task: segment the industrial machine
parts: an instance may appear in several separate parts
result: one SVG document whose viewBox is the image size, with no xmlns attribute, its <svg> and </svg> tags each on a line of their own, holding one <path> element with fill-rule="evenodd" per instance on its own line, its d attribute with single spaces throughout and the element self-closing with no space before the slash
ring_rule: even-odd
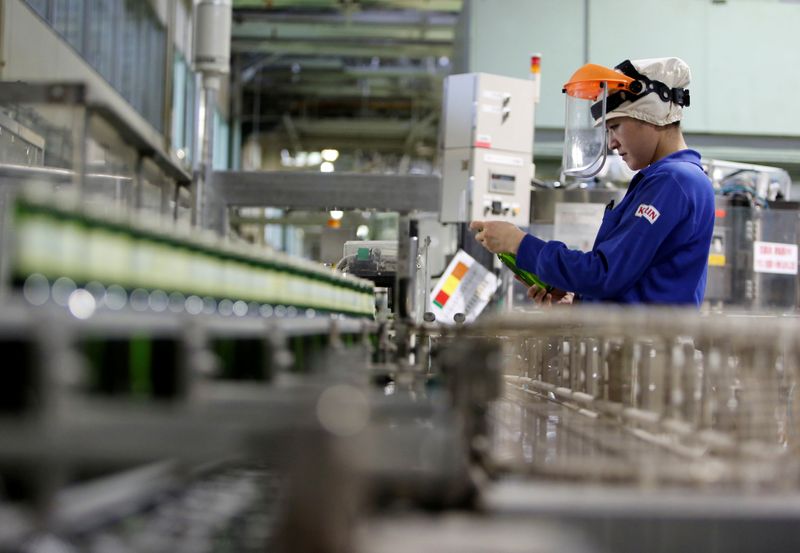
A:
<svg viewBox="0 0 800 553">
<path fill-rule="evenodd" d="M 399 237 L 395 250 L 384 244 L 352 244 L 345 254 L 347 273 L 175 224 L 180 196 L 166 194 L 158 211 L 141 204 L 147 164 L 170 165 L 155 149 L 130 176 L 131 203 L 95 199 L 93 184 L 110 182 L 81 166 L 82 139 L 67 151 L 78 165 L 60 169 L 0 167 L 9 216 L 4 219 L 0 319 L 0 552 L 86 551 L 155 552 L 194 551 L 368 552 L 397 550 L 604 553 L 649 550 L 712 551 L 796 551 L 800 545 L 800 455 L 796 409 L 800 373 L 796 318 L 783 312 L 751 311 L 745 313 L 577 308 L 498 316 L 449 327 L 418 319 L 418 287 L 427 245 L 416 221 L 421 211 L 437 211 L 444 198 L 434 176 L 211 172 L 199 219 L 223 228 L 229 207 L 267 205 L 321 210 L 368 208 L 399 212 Z M 472 190 L 471 213 L 459 212 L 455 222 L 499 208 L 498 217 L 515 221 L 514 201 L 529 201 L 529 155 L 509 148 L 494 152 L 471 143 L 462 153 L 486 187 Z M 375 292 L 388 272 L 394 278 L 395 320 L 375 316 Z M 484 166 L 488 154 L 524 158 L 523 164 Z M 763 227 L 756 236 L 763 245 L 790 240 Z M 516 92 L 511 91 L 509 123 L 516 125 Z M 570 214 L 553 208 L 552 227 Z M 787 251 L 760 251 L 776 263 Z M 467 275 L 455 260 L 453 279 Z M 590 205 L 608 203 L 586 192 Z M 486 91 L 508 90 L 487 80 Z"/>
<path fill-rule="evenodd" d="M 798 273 L 797 269 L 798 257 L 797 245 L 800 238 L 798 226 L 799 203 L 790 200 L 791 181 L 787 173 L 779 168 L 711 160 L 705 160 L 705 169 L 712 179 L 716 193 L 716 219 L 709 261 L 708 282 L 705 301 L 717 308 L 736 306 L 795 310 L 800 302 Z"/>
<path fill-rule="evenodd" d="M 441 222 L 462 222 L 490 217 L 522 225 L 528 225 L 530 187 L 534 171 L 532 163 L 534 116 L 534 104 L 539 100 L 535 81 L 478 73 L 449 76 L 445 81 L 443 115 L 443 153 Z"/>
<path fill-rule="evenodd" d="M 445 80 L 441 127 L 442 165 L 440 222 L 455 224 L 457 230 L 456 247 L 490 271 L 501 268 L 496 258 L 476 243 L 468 229 L 468 222 L 486 219 L 507 221 L 527 228 L 530 222 L 531 189 L 534 170 L 532 159 L 535 104 L 539 102 L 539 55 L 531 59 L 532 78 L 527 80 L 480 73 L 452 75 Z M 513 280 L 507 275 L 499 281 L 492 304 L 512 307 Z M 432 295 L 429 308 L 438 321 L 449 318 L 452 310 L 446 310 Z M 433 291 L 442 294 L 439 286 Z"/>
<path fill-rule="evenodd" d="M 603 551 L 675 550 L 708 551 L 789 550 L 798 546 L 796 529 L 797 461 L 795 396 L 797 319 L 760 312 L 705 316 L 692 311 L 604 309 L 555 309 L 545 314 L 497 318 L 475 327 L 461 328 L 461 339 L 498 340 L 503 349 L 504 394 L 489 417 L 494 426 L 492 450 L 496 469 L 507 476 L 488 494 L 490 507 L 506 512 L 535 514 L 565 522 Z"/>
</svg>

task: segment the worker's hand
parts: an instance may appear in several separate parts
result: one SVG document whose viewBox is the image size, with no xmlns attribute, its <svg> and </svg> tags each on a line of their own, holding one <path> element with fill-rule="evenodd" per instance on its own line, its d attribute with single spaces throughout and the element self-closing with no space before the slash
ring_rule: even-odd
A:
<svg viewBox="0 0 800 553">
<path fill-rule="evenodd" d="M 553 305 L 553 303 L 560 305 L 567 305 L 572 304 L 574 297 L 574 293 L 554 288 L 549 293 L 545 289 L 536 285 L 529 287 L 527 295 L 531 299 L 537 304 L 547 306 Z"/>
<path fill-rule="evenodd" d="M 475 238 L 481 244 L 488 250 L 493 253 L 499 253 L 504 252 L 516 254 L 520 243 L 526 234 L 523 231 L 511 223 L 499 221 L 473 221 L 470 225 L 470 230 L 476 231 Z"/>
</svg>

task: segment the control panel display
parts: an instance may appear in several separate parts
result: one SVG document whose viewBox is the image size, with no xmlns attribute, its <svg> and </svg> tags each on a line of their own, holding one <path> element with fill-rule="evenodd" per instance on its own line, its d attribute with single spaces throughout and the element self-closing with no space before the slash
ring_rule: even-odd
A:
<svg viewBox="0 0 800 553">
<path fill-rule="evenodd" d="M 513 195 L 515 191 L 516 176 L 512 175 L 508 175 L 491 172 L 488 185 L 488 191 L 494 193 L 511 194 Z"/>
</svg>

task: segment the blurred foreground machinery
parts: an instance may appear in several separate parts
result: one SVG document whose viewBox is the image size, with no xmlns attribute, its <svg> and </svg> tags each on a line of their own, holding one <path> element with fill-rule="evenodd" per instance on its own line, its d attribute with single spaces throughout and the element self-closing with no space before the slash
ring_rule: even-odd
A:
<svg viewBox="0 0 800 553">
<path fill-rule="evenodd" d="M 484 496 L 489 512 L 555 519 L 583 533 L 601 551 L 793 551 L 800 545 L 800 533 L 797 529 L 800 467 L 797 410 L 799 372 L 796 318 L 769 314 L 709 315 L 680 311 L 592 309 L 582 308 L 539 312 L 528 317 L 500 318 L 464 330 L 461 339 L 495 340 L 503 345 L 504 398 L 492 406 L 491 472 L 503 476 Z"/>
<path fill-rule="evenodd" d="M 797 319 L 768 313 L 707 315 L 686 311 L 566 309 L 503 317 L 443 331 L 433 326 L 418 329 L 420 342 L 432 342 L 432 361 L 426 366 L 375 360 L 371 322 L 344 319 L 237 317 L 100 310 L 82 321 L 60 307 L 5 304 L 0 322 L 0 350 L 15 370 L 2 372 L 0 545 L 4 551 L 112 551 L 394 551 L 401 547 L 422 551 L 642 551 L 795 551 L 800 543 L 800 454 L 795 413 L 798 393 Z"/>
<path fill-rule="evenodd" d="M 290 256 L 243 245 L 201 229 L 180 226 L 186 214 L 185 173 L 79 85 L 30 85 L 0 83 L 0 107 L 40 131 L 45 155 L 0 166 L 1 225 L 0 354 L 0 551 L 349 551 L 358 507 L 371 499 L 382 505 L 398 499 L 431 507 L 470 504 L 476 489 L 470 477 L 463 416 L 452 408 L 443 385 L 432 386 L 424 330 L 414 352 L 403 346 L 400 361 L 374 318 L 374 283 Z M 251 201 L 288 205 L 311 196 L 313 209 L 330 201 L 290 186 L 285 196 L 243 185 L 215 204 L 213 186 L 223 179 L 217 175 L 205 206 L 220 218 L 201 218 L 210 226 L 223 222 L 228 206 Z M 384 200 L 397 184 L 360 180 L 376 204 L 403 212 L 436 203 L 436 190 L 415 179 L 420 195 L 394 191 L 394 202 Z M 151 164 L 171 174 L 152 203 Z M 114 160 L 114 146 L 122 152 L 122 163 L 92 168 L 86 158 Z M 355 184 L 345 177 L 333 191 L 337 202 Z M 405 290 L 412 270 L 403 256 L 407 271 L 395 271 Z M 348 196 L 362 203 L 363 193 Z"/>
<path fill-rule="evenodd" d="M 375 283 L 274 252 L 256 250 L 174 224 L 181 211 L 181 194 L 162 194 L 158 221 L 139 212 L 147 196 L 145 160 L 125 179 L 85 171 L 80 133 L 68 125 L 51 135 L 77 140 L 60 156 L 76 164 L 66 168 L 0 166 L 0 193 L 10 216 L 4 218 L 0 315 L 0 552 L 206 552 L 365 553 L 398 551 L 480 552 L 800 551 L 800 461 L 796 412 L 798 373 L 797 318 L 771 313 L 707 314 L 686 311 L 554 309 L 445 328 L 419 321 L 413 299 L 422 246 L 412 216 L 422 206 L 438 204 L 437 178 L 309 177 L 298 174 L 214 174 L 206 220 L 223 222 L 229 206 L 274 204 L 314 209 L 376 205 L 401 213 L 395 268 L 377 263 L 376 251 L 354 254 L 376 277 L 395 272 L 395 333 L 374 313 Z M 103 193 L 129 186 L 133 202 L 111 201 Z M 90 130 L 99 126 L 100 109 L 78 113 Z M 32 186 L 43 180 L 67 191 L 41 194 Z M 43 151 L 45 167 L 55 160 L 51 146 Z"/>
</svg>

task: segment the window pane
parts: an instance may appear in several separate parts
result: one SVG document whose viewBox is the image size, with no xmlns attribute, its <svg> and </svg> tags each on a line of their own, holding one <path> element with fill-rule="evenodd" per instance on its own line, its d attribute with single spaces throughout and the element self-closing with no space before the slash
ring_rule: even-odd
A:
<svg viewBox="0 0 800 553">
<path fill-rule="evenodd" d="M 213 150 L 212 167 L 217 170 L 228 169 L 228 156 L 229 126 L 226 120 L 220 114 L 216 106 L 214 109 L 214 133 L 213 137 L 214 145 Z"/>
<path fill-rule="evenodd" d="M 87 31 L 85 58 L 109 83 L 113 83 L 114 31 L 115 25 L 115 3 L 107 0 L 86 0 L 88 26 Z"/>
<path fill-rule="evenodd" d="M 191 163 L 194 159 L 195 149 L 195 137 L 197 136 L 195 124 L 196 82 L 195 75 L 187 65 L 185 66 L 186 76 L 186 105 L 185 128 L 185 147 L 188 159 Z"/>
<path fill-rule="evenodd" d="M 83 35 L 83 26 L 84 0 L 61 0 L 53 2 L 51 7 L 52 19 L 52 25 L 55 30 L 64 37 L 69 44 L 78 51 L 82 53 L 83 47 L 82 41 Z"/>
<path fill-rule="evenodd" d="M 173 76 L 172 141 L 172 147 L 176 150 L 185 148 L 184 138 L 186 110 L 186 71 L 185 64 L 180 53 L 176 51 L 173 63 Z"/>
<path fill-rule="evenodd" d="M 48 15 L 48 0 L 26 0 L 28 5 L 42 17 L 42 18 L 47 19 Z"/>
</svg>

